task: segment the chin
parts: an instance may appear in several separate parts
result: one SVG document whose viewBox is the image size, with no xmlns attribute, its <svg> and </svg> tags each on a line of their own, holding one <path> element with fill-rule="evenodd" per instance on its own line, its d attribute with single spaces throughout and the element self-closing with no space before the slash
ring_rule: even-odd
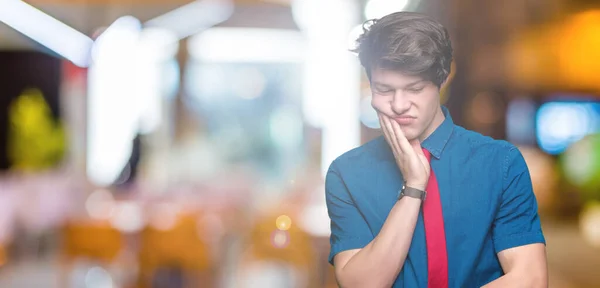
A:
<svg viewBox="0 0 600 288">
<path fill-rule="evenodd" d="M 416 139 L 418 139 L 421 134 L 422 133 L 417 133 L 417 131 L 413 129 L 407 129 L 405 128 L 401 130 L 403 130 L 404 134 L 408 141 L 412 141 Z"/>
</svg>

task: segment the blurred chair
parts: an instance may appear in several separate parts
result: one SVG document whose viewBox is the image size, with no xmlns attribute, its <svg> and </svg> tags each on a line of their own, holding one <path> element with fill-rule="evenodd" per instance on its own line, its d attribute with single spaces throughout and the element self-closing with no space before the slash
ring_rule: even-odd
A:
<svg viewBox="0 0 600 288">
<path fill-rule="evenodd" d="M 76 258 L 89 258 L 105 262 L 110 262 L 115 259 L 123 247 L 123 239 L 120 231 L 113 227 L 107 222 L 79 222 L 77 223 L 71 222 L 66 224 L 63 230 L 63 255 L 68 260 L 72 260 Z"/>
<path fill-rule="evenodd" d="M 274 277 L 273 273 L 279 273 L 286 277 L 288 282 L 280 284 L 271 283 L 268 285 L 286 285 L 280 287 L 319 287 L 318 277 L 314 268 L 316 263 L 317 259 L 311 236 L 296 225 L 292 225 L 286 230 L 279 230 L 276 225 L 276 219 L 280 214 L 275 213 L 270 216 L 261 218 L 251 229 L 249 235 L 249 241 L 246 245 L 245 253 L 240 265 L 243 279 L 239 279 L 240 287 L 258 287 L 256 283 L 249 283 L 253 281 L 262 281 L 257 279 L 257 275 L 249 275 L 246 271 L 252 271 L 252 273 L 259 273 L 253 266 L 265 268 L 264 277 Z M 291 268 L 292 272 L 286 270 Z M 295 283 L 288 283 L 293 280 Z M 253 279 L 246 279 L 250 277 Z"/>
<path fill-rule="evenodd" d="M 171 227 L 164 229 L 158 229 L 150 225 L 144 228 L 141 234 L 139 256 L 140 271 L 138 284 L 140 288 L 150 287 L 154 288 L 165 287 L 213 287 L 215 279 L 214 267 L 210 252 L 210 247 L 199 235 L 200 228 L 197 220 L 198 216 L 194 214 L 179 215 Z"/>
<path fill-rule="evenodd" d="M 67 280 L 72 270 L 73 266 L 77 260 L 89 260 L 108 267 L 115 261 L 124 248 L 124 241 L 121 232 L 111 226 L 109 222 L 101 221 L 79 221 L 77 222 L 67 222 L 61 231 L 63 244 L 61 254 L 61 273 L 60 277 L 61 285 L 58 287 L 68 287 Z"/>
</svg>

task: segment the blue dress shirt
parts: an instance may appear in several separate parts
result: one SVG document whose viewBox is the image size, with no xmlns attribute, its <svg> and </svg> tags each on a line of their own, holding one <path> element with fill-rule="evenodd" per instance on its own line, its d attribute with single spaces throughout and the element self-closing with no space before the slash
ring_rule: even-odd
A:
<svg viewBox="0 0 600 288">
<path fill-rule="evenodd" d="M 447 109 L 441 106 L 446 119 L 421 145 L 432 154 L 431 165 L 436 174 L 440 192 L 446 237 L 449 273 L 449 287 L 479 287 L 504 275 L 497 256 L 498 252 L 510 248 L 535 243 L 545 243 L 537 211 L 537 203 L 532 188 L 529 171 L 522 155 L 515 146 L 505 141 L 493 139 L 455 125 Z M 398 193 L 404 183 L 392 152 L 382 135 L 381 136 L 338 157 L 330 166 L 325 181 L 328 212 L 331 220 L 330 252 L 329 260 L 333 265 L 333 257 L 342 251 L 361 248 L 369 244 L 380 231 L 390 211 L 397 201 Z M 427 287 L 427 257 L 422 212 L 420 212 L 407 258 L 395 282 L 393 287 Z"/>
</svg>

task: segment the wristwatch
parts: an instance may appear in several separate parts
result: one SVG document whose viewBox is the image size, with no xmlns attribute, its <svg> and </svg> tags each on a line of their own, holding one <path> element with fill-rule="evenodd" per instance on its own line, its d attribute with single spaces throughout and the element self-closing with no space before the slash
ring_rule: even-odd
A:
<svg viewBox="0 0 600 288">
<path fill-rule="evenodd" d="M 409 187 L 403 185 L 402 189 L 399 191 L 398 200 L 405 196 L 420 199 L 425 202 L 427 192 L 415 188 Z"/>
</svg>

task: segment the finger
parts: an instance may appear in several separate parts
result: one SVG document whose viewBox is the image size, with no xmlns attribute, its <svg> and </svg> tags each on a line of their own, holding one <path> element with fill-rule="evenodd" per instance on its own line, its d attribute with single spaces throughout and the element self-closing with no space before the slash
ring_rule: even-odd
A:
<svg viewBox="0 0 600 288">
<path fill-rule="evenodd" d="M 429 174 L 431 170 L 431 167 L 429 161 L 425 155 L 423 154 L 417 154 L 418 157 L 426 171 Z"/>
<path fill-rule="evenodd" d="M 391 145 L 390 140 L 389 133 L 387 128 L 384 123 L 382 119 L 382 116 L 378 114 L 378 117 L 381 129 L 385 138 L 387 142 Z"/>
<path fill-rule="evenodd" d="M 399 156 L 400 155 L 404 154 L 403 150 L 401 148 L 397 138 L 398 138 L 393 127 L 393 123 L 396 123 L 390 119 L 386 116 L 382 114 L 383 121 L 387 128 L 390 135 L 390 141 L 396 150 Z"/>
<path fill-rule="evenodd" d="M 401 129 L 400 125 L 396 122 L 394 121 L 390 121 L 395 135 L 398 143 L 399 148 L 401 151 L 401 153 L 409 154 L 413 154 L 410 152 L 414 152 L 411 145 L 408 140 L 405 136 Z"/>
<path fill-rule="evenodd" d="M 389 143 L 390 139 L 390 136 L 387 128 L 383 122 L 383 119 L 381 119 L 381 115 L 377 114 L 377 118 L 379 118 L 379 125 L 381 128 L 382 133 L 383 131 L 383 136 L 385 136 L 385 140 Z"/>
<path fill-rule="evenodd" d="M 392 137 L 391 136 L 388 128 L 384 122 L 383 117 L 381 114 L 378 114 L 379 122 L 385 138 L 391 149 L 395 157 L 399 156 L 398 155 L 395 147 L 392 141 Z"/>
<path fill-rule="evenodd" d="M 419 140 L 417 139 L 416 139 L 412 141 L 409 141 L 412 147 L 416 154 L 421 160 L 422 162 L 428 166 L 429 164 L 429 162 L 426 155 L 425 154 Z"/>
</svg>

